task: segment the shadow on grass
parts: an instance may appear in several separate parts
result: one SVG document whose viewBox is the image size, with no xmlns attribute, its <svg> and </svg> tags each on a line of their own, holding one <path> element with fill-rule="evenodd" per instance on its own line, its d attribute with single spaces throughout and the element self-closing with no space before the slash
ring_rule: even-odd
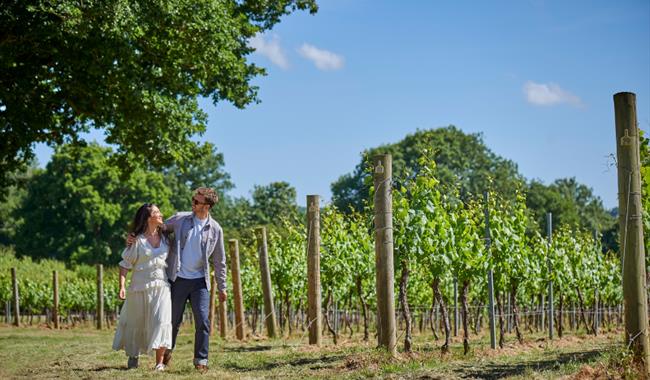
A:
<svg viewBox="0 0 650 380">
<path fill-rule="evenodd" d="M 129 369 L 125 366 L 98 366 L 93 368 L 87 369 L 83 369 L 84 371 L 97 372 L 115 370 L 122 371 L 126 371 Z"/>
<path fill-rule="evenodd" d="M 519 375 L 524 374 L 527 370 L 542 371 L 557 369 L 561 366 L 570 362 L 585 363 L 593 360 L 601 355 L 605 351 L 601 350 L 592 350 L 588 351 L 559 354 L 556 358 L 552 359 L 509 364 L 489 364 L 478 367 L 463 366 L 455 371 L 463 378 L 490 380 Z"/>
<path fill-rule="evenodd" d="M 223 368 L 239 372 L 265 371 L 269 371 L 279 367 L 286 366 L 298 367 L 303 366 L 312 366 L 308 368 L 316 370 L 331 367 L 334 362 L 341 360 L 346 357 L 343 355 L 335 355 L 333 356 L 322 356 L 318 358 L 302 358 L 285 361 L 280 360 L 275 362 L 263 363 L 252 366 L 243 366 L 237 363 L 227 363 L 222 365 Z"/>
<path fill-rule="evenodd" d="M 228 352 L 235 352 L 239 353 L 244 352 L 256 352 L 272 350 L 274 346 L 243 346 L 239 347 L 224 347 L 221 351 Z"/>
</svg>

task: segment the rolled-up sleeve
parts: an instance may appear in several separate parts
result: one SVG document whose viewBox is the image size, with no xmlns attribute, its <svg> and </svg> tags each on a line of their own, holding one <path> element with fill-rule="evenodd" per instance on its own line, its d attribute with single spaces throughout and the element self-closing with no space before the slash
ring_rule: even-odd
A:
<svg viewBox="0 0 650 380">
<path fill-rule="evenodd" d="M 217 240 L 212 256 L 215 274 L 218 290 L 222 291 L 226 291 L 226 276 L 227 272 L 226 263 L 226 257 L 225 253 L 224 244 L 223 230 L 219 227 L 217 234 Z"/>
<path fill-rule="evenodd" d="M 131 270 L 136 262 L 138 257 L 138 247 L 137 249 L 138 244 L 137 237 L 136 240 L 130 247 L 125 248 L 121 255 L 122 259 L 118 265 L 126 269 Z"/>
</svg>

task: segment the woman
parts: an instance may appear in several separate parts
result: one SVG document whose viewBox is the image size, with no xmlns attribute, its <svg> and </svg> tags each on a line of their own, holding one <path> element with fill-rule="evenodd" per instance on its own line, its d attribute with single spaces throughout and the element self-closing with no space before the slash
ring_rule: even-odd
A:
<svg viewBox="0 0 650 380">
<path fill-rule="evenodd" d="M 119 298 L 125 301 L 123 305 L 113 343 L 113 350 L 125 349 L 128 358 L 128 368 L 137 368 L 139 354 L 150 354 L 155 351 L 156 362 L 155 371 L 164 371 L 163 357 L 166 349 L 172 347 L 171 303 L 170 288 L 165 270 L 168 246 L 160 227 L 163 223 L 162 215 L 156 205 L 147 203 L 140 207 L 136 213 L 131 229 L 136 238 L 135 243 L 123 251 L 119 277 Z M 125 289 L 125 277 L 129 270 L 133 271 L 128 289 Z"/>
</svg>

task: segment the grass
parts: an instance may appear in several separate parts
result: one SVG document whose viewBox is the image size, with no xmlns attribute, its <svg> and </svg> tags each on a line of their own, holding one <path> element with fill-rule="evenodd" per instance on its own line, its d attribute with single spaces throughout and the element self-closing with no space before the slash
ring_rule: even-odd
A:
<svg viewBox="0 0 650 380">
<path fill-rule="evenodd" d="M 593 378 L 595 373 L 608 374 L 607 378 L 616 377 L 616 373 L 607 372 L 620 358 L 621 331 L 613 331 L 594 337 L 581 334 L 567 336 L 561 340 L 548 341 L 541 335 L 529 335 L 522 346 L 510 335 L 508 344 L 501 350 L 490 350 L 488 336 L 472 337 L 472 350 L 466 357 L 462 353 L 462 342 L 459 337 L 453 341 L 451 354 L 442 357 L 438 348 L 441 342 L 435 342 L 429 334 L 414 335 L 414 353 L 399 353 L 394 359 L 376 348 L 374 343 L 364 342 L 357 335 L 334 346 L 325 335 L 323 347 L 310 347 L 304 336 L 272 340 L 250 337 L 243 344 L 230 337 L 227 342 L 217 337 L 212 338 L 210 344 L 210 370 L 202 376 L 192 367 L 193 329 L 188 323 L 181 330 L 171 367 L 164 373 L 152 373 L 153 357 L 144 356 L 140 360 L 140 368 L 126 371 L 126 357 L 124 352 L 111 351 L 113 330 L 98 331 L 89 326 L 56 331 L 43 327 L 20 327 L 0 326 L 0 378 L 24 378 L 39 379 L 62 378 L 101 379 L 140 379 L 154 376 L 164 379 L 215 378 L 223 379 L 274 378 L 316 379 L 323 378 L 391 378 L 448 379 L 460 378 L 493 379 L 505 378 L 520 379 Z"/>
</svg>

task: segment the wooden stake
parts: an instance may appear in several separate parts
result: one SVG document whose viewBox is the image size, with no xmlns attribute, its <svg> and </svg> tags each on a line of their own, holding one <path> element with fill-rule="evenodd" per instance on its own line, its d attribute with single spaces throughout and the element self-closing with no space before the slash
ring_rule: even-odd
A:
<svg viewBox="0 0 650 380">
<path fill-rule="evenodd" d="M 650 374 L 650 350 L 648 338 L 648 308 L 646 294 L 646 279 L 645 258 L 641 195 L 639 136 L 636 112 L 636 94 L 625 92 L 614 94 L 618 175 L 619 215 L 621 254 L 623 265 L 623 287 L 625 310 L 626 345 L 632 349 L 637 363 L 643 363 L 646 374 Z"/>
<path fill-rule="evenodd" d="M 308 290 L 308 312 L 309 334 L 309 344 L 314 345 L 320 345 L 322 340 L 321 332 L 322 328 L 321 294 L 320 275 L 320 199 L 319 195 L 307 195 L 307 234 Z"/>
<path fill-rule="evenodd" d="M 267 335 L 272 338 L 277 337 L 276 328 L 277 325 L 273 298 L 269 264 L 268 260 L 267 239 L 265 227 L 258 227 L 256 230 L 261 279 L 264 301 L 264 316 L 266 323 L 267 331 Z"/>
<path fill-rule="evenodd" d="M 103 279 L 103 264 L 97 264 L 97 300 L 96 319 L 96 323 L 97 329 L 103 329 L 104 309 L 104 302 Z"/>
<path fill-rule="evenodd" d="M 375 233 L 376 275 L 377 309 L 378 325 L 378 344 L 389 351 L 392 355 L 396 355 L 396 331 L 394 297 L 394 266 L 393 243 L 392 202 L 392 158 L 390 153 L 373 157 L 373 175 L 375 194 L 374 193 Z"/>
<path fill-rule="evenodd" d="M 58 278 L 58 274 L 56 270 L 53 273 L 53 309 L 52 314 L 53 324 L 55 329 L 60 329 L 59 320 L 59 293 Z"/>
<path fill-rule="evenodd" d="M 17 276 L 16 272 L 16 268 L 11 268 L 12 283 L 13 291 L 13 298 L 14 320 L 13 325 L 20 328 L 20 322 L 19 299 L 19 292 Z"/>
<path fill-rule="evenodd" d="M 235 313 L 235 330 L 237 339 L 243 340 L 245 336 L 244 323 L 245 325 L 244 316 L 243 296 L 240 272 L 240 263 L 238 245 L 238 241 L 232 238 L 229 242 L 229 247 L 232 278 Z"/>
</svg>

